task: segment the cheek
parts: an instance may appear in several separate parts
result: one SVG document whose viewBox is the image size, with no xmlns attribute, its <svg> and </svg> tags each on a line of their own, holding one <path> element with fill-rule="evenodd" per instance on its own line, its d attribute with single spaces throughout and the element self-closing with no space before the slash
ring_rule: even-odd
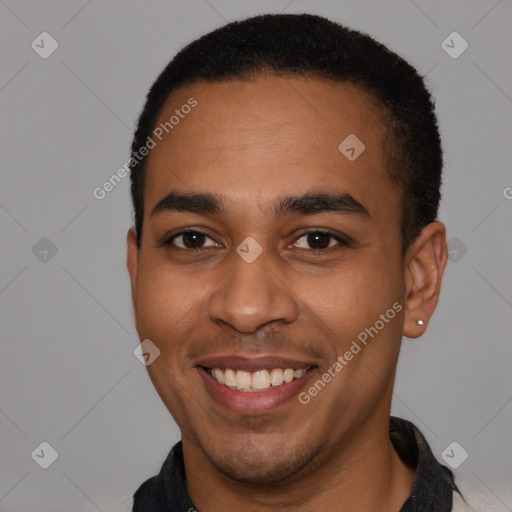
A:
<svg viewBox="0 0 512 512">
<path fill-rule="evenodd" d="M 373 323 L 396 301 L 401 301 L 401 278 L 396 263 L 393 267 L 385 259 L 374 253 L 365 258 L 336 268 L 326 277 L 304 281 L 296 289 L 307 309 L 334 332 L 349 334 L 366 327 L 369 322 Z"/>
<path fill-rule="evenodd" d="M 138 329 L 141 340 L 150 339 L 160 350 L 159 356 L 146 368 L 157 392 L 175 419 L 182 425 L 189 424 L 185 412 L 188 408 L 187 403 L 193 403 L 188 386 L 195 370 L 186 364 L 185 352 L 187 348 L 187 334 L 194 330 L 194 324 L 198 319 L 198 309 L 202 308 L 201 289 L 195 294 L 195 287 L 190 285 L 190 278 L 184 277 L 182 272 L 175 271 L 167 264 L 161 264 L 153 261 L 139 267 L 139 284 L 137 292 L 137 307 Z"/>
<path fill-rule="evenodd" d="M 305 310 L 309 315 L 313 330 L 319 329 L 328 347 L 325 353 L 333 365 L 340 355 L 344 366 L 331 391 L 338 389 L 350 390 L 349 395 L 359 396 L 368 385 L 368 378 L 375 383 L 387 381 L 394 366 L 400 345 L 402 326 L 403 302 L 400 283 L 399 267 L 380 255 L 376 251 L 365 259 L 364 264 L 360 261 L 348 264 L 333 271 L 329 279 L 311 280 L 301 288 L 300 292 Z M 375 393 L 379 393 L 378 385 L 374 390 L 368 390 L 367 400 Z M 332 400 L 340 400 L 334 394 Z"/>
<path fill-rule="evenodd" d="M 190 279 L 185 279 L 181 273 L 173 269 L 167 264 L 149 263 L 140 267 L 138 279 L 137 300 L 137 314 L 139 329 L 139 336 L 156 340 L 162 340 L 172 338 L 175 334 L 180 332 L 181 325 L 187 322 L 188 318 L 193 315 L 196 308 L 200 307 L 201 299 L 201 290 L 191 284 Z"/>
</svg>

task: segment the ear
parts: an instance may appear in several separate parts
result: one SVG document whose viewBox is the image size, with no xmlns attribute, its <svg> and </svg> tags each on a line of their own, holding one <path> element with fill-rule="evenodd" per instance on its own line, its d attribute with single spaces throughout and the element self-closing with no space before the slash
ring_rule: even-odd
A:
<svg viewBox="0 0 512 512">
<path fill-rule="evenodd" d="M 138 331 L 137 318 L 137 290 L 138 264 L 139 250 L 137 244 L 137 237 L 135 229 L 131 228 L 127 234 L 127 266 L 131 284 L 131 292 L 133 311 L 136 327 Z"/>
<path fill-rule="evenodd" d="M 410 338 L 416 338 L 422 335 L 425 331 L 429 321 L 437 305 L 441 287 L 441 283 L 447 261 L 446 227 L 440 222 L 436 221 L 424 227 L 420 234 L 407 250 L 405 257 L 405 284 L 406 288 L 405 311 L 403 334 Z M 422 321 L 424 325 L 417 325 L 418 320 Z"/>
</svg>

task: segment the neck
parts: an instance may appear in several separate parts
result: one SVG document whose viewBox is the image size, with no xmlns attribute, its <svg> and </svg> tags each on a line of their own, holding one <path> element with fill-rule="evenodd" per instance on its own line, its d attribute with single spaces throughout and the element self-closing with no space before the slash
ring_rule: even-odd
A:
<svg viewBox="0 0 512 512">
<path fill-rule="evenodd" d="M 184 437 L 183 447 L 187 477 L 187 490 L 193 502 L 203 512 L 220 512 L 242 506 L 244 512 L 283 511 L 301 509 L 305 511 L 320 510 L 357 510 L 361 512 L 380 511 L 398 511 L 410 495 L 415 471 L 405 466 L 394 449 L 389 437 L 389 406 L 383 414 L 376 411 L 343 438 L 336 448 L 327 455 L 319 456 L 314 468 L 310 468 L 292 482 L 274 487 L 253 487 L 238 483 L 219 473 L 202 455 L 201 450 Z"/>
</svg>

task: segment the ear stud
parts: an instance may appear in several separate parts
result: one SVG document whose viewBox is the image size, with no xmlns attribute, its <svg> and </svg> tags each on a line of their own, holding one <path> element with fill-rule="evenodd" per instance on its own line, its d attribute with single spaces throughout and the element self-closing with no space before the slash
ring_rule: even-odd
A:
<svg viewBox="0 0 512 512">
<path fill-rule="evenodd" d="M 419 319 L 421 320 L 417 320 L 416 323 L 418 326 L 423 326 L 424 324 L 423 320 Z"/>
</svg>

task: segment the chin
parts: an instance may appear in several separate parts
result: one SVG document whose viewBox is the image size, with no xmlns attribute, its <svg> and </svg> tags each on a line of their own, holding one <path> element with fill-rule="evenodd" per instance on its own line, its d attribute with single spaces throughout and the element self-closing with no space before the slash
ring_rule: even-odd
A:
<svg viewBox="0 0 512 512">
<path fill-rule="evenodd" d="M 258 446 L 249 440 L 244 445 L 232 446 L 228 449 L 221 448 L 221 452 L 203 447 L 203 451 L 210 462 L 218 471 L 230 479 L 236 482 L 256 487 L 279 486 L 296 480 L 311 470 L 320 451 L 320 447 L 298 447 L 290 444 L 285 447 L 281 444 L 278 450 L 271 446 Z"/>
</svg>

